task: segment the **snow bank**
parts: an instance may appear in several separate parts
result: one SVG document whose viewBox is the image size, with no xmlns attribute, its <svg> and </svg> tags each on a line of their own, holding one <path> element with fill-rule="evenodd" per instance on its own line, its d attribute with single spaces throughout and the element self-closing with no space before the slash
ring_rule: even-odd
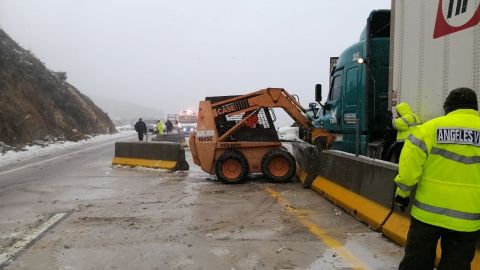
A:
<svg viewBox="0 0 480 270">
<path fill-rule="evenodd" d="M 3 154 L 0 153 L 0 166 L 11 164 L 20 161 L 22 161 L 41 156 L 50 155 L 48 154 L 56 153 L 81 146 L 87 144 L 92 144 L 110 141 L 113 141 L 119 138 L 124 137 L 135 134 L 135 131 L 123 131 L 115 134 L 99 135 L 83 140 L 75 142 L 69 141 L 58 141 L 54 143 L 47 145 L 37 145 L 27 146 L 21 151 L 15 151 L 11 150 L 6 152 Z"/>
</svg>

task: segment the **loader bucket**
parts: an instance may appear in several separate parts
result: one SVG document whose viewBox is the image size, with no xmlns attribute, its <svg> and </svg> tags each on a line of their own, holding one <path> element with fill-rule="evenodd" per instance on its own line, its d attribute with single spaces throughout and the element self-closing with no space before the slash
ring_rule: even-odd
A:
<svg viewBox="0 0 480 270">
<path fill-rule="evenodd" d="M 115 156 L 112 161 L 112 165 L 138 166 L 151 168 L 166 169 L 174 171 L 181 170 L 188 170 L 189 166 L 186 161 L 184 148 L 180 143 L 166 142 L 115 142 Z"/>
<path fill-rule="evenodd" d="M 306 188 L 310 188 L 317 174 L 318 161 L 320 160 L 320 154 L 318 148 L 315 146 L 305 142 L 297 142 L 292 144 L 293 155 L 295 159 L 298 164 L 297 169 L 297 174 L 299 174 L 299 180 Z"/>
</svg>

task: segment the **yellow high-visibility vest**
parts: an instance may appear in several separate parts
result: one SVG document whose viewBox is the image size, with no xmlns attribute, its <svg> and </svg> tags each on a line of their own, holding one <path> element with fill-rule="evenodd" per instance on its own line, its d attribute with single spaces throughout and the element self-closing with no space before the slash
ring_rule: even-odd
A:
<svg viewBox="0 0 480 270">
<path fill-rule="evenodd" d="M 399 173 L 395 179 L 397 186 L 396 194 L 403 197 L 409 196 L 413 187 L 417 184 L 417 189 L 412 207 L 411 215 L 421 221 L 433 225 L 457 231 L 470 232 L 480 230 L 480 117 L 477 111 L 469 109 L 460 109 L 441 117 L 433 119 L 414 129 L 406 141 L 400 157 L 399 168 Z"/>
<path fill-rule="evenodd" d="M 397 130 L 397 142 L 402 142 L 406 140 L 411 133 L 412 128 L 421 124 L 420 118 L 417 115 L 413 113 L 410 107 L 407 103 L 402 102 L 395 107 L 399 115 L 396 119 L 394 119 L 392 123 L 393 127 Z"/>
<path fill-rule="evenodd" d="M 163 134 L 164 128 L 164 123 L 161 121 L 159 121 L 156 125 L 158 134 Z"/>
</svg>

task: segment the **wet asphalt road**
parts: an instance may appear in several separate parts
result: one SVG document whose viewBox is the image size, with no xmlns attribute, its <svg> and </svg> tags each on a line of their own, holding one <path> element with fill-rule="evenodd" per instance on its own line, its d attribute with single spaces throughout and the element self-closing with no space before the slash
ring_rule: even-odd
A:
<svg viewBox="0 0 480 270">
<path fill-rule="evenodd" d="M 288 184 L 272 184 L 257 175 L 244 184 L 228 186 L 220 183 L 214 177 L 204 173 L 189 160 L 191 171 L 171 173 L 161 170 L 110 166 L 114 148 L 113 142 L 104 141 L 13 165 L 0 168 L 0 260 L 27 236 L 37 231 L 57 213 L 66 213 L 57 223 L 41 232 L 40 237 L 20 248 L 13 259 L 4 264 L 4 269 L 298 269 L 396 269 L 403 250 L 376 233 L 312 191 L 304 188 L 296 181 Z"/>
</svg>

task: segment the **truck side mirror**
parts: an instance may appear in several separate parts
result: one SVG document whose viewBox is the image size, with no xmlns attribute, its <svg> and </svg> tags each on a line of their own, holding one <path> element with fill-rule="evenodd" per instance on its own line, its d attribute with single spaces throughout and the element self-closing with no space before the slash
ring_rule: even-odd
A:
<svg viewBox="0 0 480 270">
<path fill-rule="evenodd" d="M 309 102 L 309 107 L 313 113 L 313 117 L 316 118 L 317 118 L 319 110 L 318 106 L 316 102 L 311 102 L 310 104 Z"/>
<path fill-rule="evenodd" d="M 319 104 L 321 102 L 322 98 L 322 85 L 320 84 L 316 84 L 315 89 L 315 102 L 316 100 Z"/>
</svg>

